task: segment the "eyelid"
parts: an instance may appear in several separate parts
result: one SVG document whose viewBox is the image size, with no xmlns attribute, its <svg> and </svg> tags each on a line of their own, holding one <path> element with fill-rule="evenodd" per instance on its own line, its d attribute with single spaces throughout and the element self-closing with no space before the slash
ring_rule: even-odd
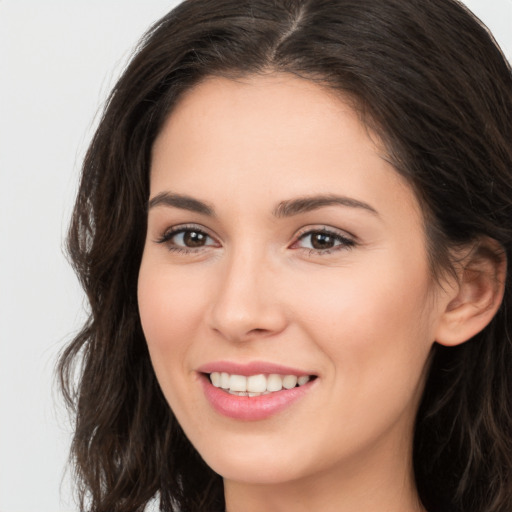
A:
<svg viewBox="0 0 512 512">
<path fill-rule="evenodd" d="M 325 225 L 311 225 L 300 229 L 295 235 L 290 248 L 295 249 L 302 249 L 315 254 L 328 254 L 333 251 L 350 249 L 358 244 L 356 237 L 344 230 Z M 308 248 L 300 247 L 296 247 L 298 243 L 309 235 L 315 234 L 316 233 L 323 233 L 332 236 L 342 243 L 340 243 L 332 248 L 320 249 Z"/>
<path fill-rule="evenodd" d="M 302 249 L 317 254 L 327 254 L 334 251 L 352 248 L 357 244 L 357 238 L 353 235 L 344 230 L 326 225 L 310 225 L 302 228 L 294 235 L 292 243 L 288 247 L 292 249 Z M 209 229 L 200 224 L 190 223 L 172 225 L 166 228 L 161 235 L 153 242 L 164 245 L 168 245 L 169 250 L 174 250 L 178 252 L 186 252 L 191 253 L 203 251 L 209 247 L 221 247 L 218 237 L 212 233 Z M 194 247 L 188 247 L 184 245 L 179 245 L 171 242 L 172 238 L 186 231 L 195 231 L 203 234 L 210 239 L 214 243 L 208 243 L 202 246 Z M 330 248 L 317 249 L 313 248 L 299 247 L 298 245 L 305 237 L 317 233 L 323 233 L 331 236 L 336 239 L 339 243 Z"/>
<path fill-rule="evenodd" d="M 193 247 L 189 247 L 176 245 L 172 246 L 177 249 L 182 249 L 188 252 L 193 252 L 202 250 L 206 248 L 215 246 L 220 247 L 220 243 L 217 237 L 211 233 L 209 229 L 199 224 L 185 223 L 187 224 L 180 224 L 168 227 L 163 232 L 155 241 L 156 243 L 163 244 L 170 244 L 171 239 L 175 236 L 186 231 L 194 231 L 202 233 L 215 242 L 215 244 L 208 244 L 204 246 L 195 248 Z"/>
<path fill-rule="evenodd" d="M 346 239 L 349 239 L 355 242 L 357 241 L 357 237 L 349 232 L 345 230 L 327 225 L 317 224 L 313 225 L 306 226 L 297 231 L 294 237 L 295 242 L 305 235 L 318 232 L 322 232 L 330 234 L 339 236 Z"/>
</svg>

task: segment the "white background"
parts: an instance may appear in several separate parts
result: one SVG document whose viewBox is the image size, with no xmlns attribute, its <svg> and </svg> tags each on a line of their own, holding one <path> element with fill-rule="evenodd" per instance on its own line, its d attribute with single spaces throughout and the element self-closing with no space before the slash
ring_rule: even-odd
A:
<svg viewBox="0 0 512 512">
<path fill-rule="evenodd" d="M 53 373 L 57 354 L 78 329 L 84 310 L 82 294 L 63 254 L 63 240 L 77 185 L 78 170 L 103 101 L 123 67 L 140 35 L 156 20 L 176 4 L 175 0 L 0 0 L 0 512 L 65 512 L 77 510 L 71 498 L 69 476 L 64 473 L 71 427 L 54 386 Z M 512 59 L 512 0 L 466 0 L 467 5 L 489 26 L 508 57 Z"/>
</svg>

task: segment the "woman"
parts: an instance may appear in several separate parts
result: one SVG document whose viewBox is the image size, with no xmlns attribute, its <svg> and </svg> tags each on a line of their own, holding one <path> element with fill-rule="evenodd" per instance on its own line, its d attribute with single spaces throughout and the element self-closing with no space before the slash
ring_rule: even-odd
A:
<svg viewBox="0 0 512 512">
<path fill-rule="evenodd" d="M 510 68 L 484 27 L 454 0 L 298 0 L 187 0 L 152 27 L 113 92 L 86 158 L 69 238 L 69 250 L 92 307 L 89 321 L 63 355 L 60 368 L 67 400 L 76 407 L 76 430 L 72 450 L 84 510 L 140 511 L 157 495 L 162 510 L 246 512 L 264 510 L 494 512 L 512 509 L 510 278 L 508 267 L 512 245 L 512 80 Z M 81 363 L 76 389 L 71 387 L 73 363 Z"/>
</svg>

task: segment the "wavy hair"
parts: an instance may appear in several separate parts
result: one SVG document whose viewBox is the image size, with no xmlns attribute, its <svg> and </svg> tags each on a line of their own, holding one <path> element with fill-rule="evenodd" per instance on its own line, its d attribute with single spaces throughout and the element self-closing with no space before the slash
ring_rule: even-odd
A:
<svg viewBox="0 0 512 512">
<path fill-rule="evenodd" d="M 65 399 L 76 415 L 71 453 L 82 509 L 97 512 L 142 512 L 152 497 L 158 497 L 161 511 L 224 511 L 222 479 L 207 466 L 184 435 L 158 386 L 141 328 L 137 303 L 137 278 L 145 239 L 151 148 L 163 123 L 183 94 L 209 76 L 237 77 L 274 71 L 292 73 L 350 98 L 364 120 L 384 141 L 391 162 L 413 187 L 423 207 L 430 260 L 434 276 L 450 267 L 449 249 L 487 236 L 499 242 L 508 258 L 504 300 L 492 323 L 471 340 L 452 349 L 434 345 L 427 382 L 416 420 L 413 461 L 416 483 L 422 503 L 431 512 L 510 512 L 512 506 L 512 342 L 511 337 L 512 271 L 512 70 L 484 25 L 456 0 L 186 0 L 154 25 L 143 38 L 129 65 L 109 96 L 103 115 L 86 155 L 68 239 L 69 255 L 90 303 L 90 314 L 83 328 L 62 353 L 58 368 Z"/>
</svg>

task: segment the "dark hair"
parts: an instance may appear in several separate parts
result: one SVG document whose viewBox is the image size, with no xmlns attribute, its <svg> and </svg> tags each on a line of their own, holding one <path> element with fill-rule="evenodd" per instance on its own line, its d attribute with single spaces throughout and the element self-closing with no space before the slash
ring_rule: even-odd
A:
<svg viewBox="0 0 512 512">
<path fill-rule="evenodd" d="M 222 479 L 205 464 L 185 436 L 162 395 L 152 368 L 138 314 L 136 284 L 145 239 L 151 148 L 160 128 L 182 94 L 209 76 L 237 77 L 274 71 L 291 73 L 316 82 L 351 99 L 364 120 L 384 140 L 391 162 L 413 187 L 423 206 L 433 274 L 450 267 L 449 249 L 485 237 L 496 239 L 512 262 L 512 71 L 486 28 L 461 4 L 454 0 L 187 0 L 151 27 L 111 94 L 83 164 L 83 172 L 68 239 L 69 252 L 90 304 L 90 317 L 81 331 L 62 354 L 59 369 L 64 395 L 77 414 L 72 453 L 82 507 L 97 512 L 140 512 L 154 495 L 160 499 L 161 511 L 215 511 L 224 509 Z M 492 323 L 470 341 L 453 348 L 434 346 L 426 387 L 417 416 L 414 441 L 414 471 L 420 498 L 429 512 L 509 512 L 512 508 L 512 344 L 511 336 L 512 274 L 508 268 L 504 300 Z"/>
</svg>

